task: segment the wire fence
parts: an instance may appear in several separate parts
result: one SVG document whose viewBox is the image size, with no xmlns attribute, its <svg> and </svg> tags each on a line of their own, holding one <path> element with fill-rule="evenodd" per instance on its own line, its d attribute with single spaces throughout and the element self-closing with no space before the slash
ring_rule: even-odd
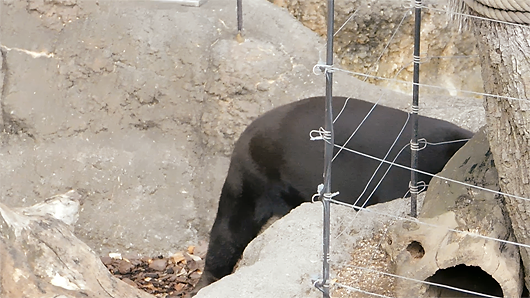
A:
<svg viewBox="0 0 530 298">
<path fill-rule="evenodd" d="M 323 73 L 329 75 L 335 72 L 342 72 L 361 77 L 365 81 L 369 79 L 407 85 L 412 85 L 414 101 L 412 105 L 412 115 L 417 114 L 419 109 L 418 98 L 418 88 L 441 89 L 448 90 L 447 86 L 419 83 L 419 66 L 426 61 L 434 59 L 462 59 L 470 56 L 434 56 L 420 55 L 419 46 L 419 37 L 421 14 L 421 10 L 429 10 L 463 18 L 474 18 L 516 26 L 530 28 L 527 24 L 516 24 L 459 12 L 444 10 L 416 1 L 407 10 L 378 57 L 376 63 L 380 61 L 404 23 L 405 18 L 414 10 L 416 15 L 416 28 L 415 48 L 412 60 L 403 65 L 393 78 L 377 76 L 371 72 L 362 73 L 337 67 L 328 59 L 325 64 L 319 62 L 314 69 L 315 74 Z M 345 203 L 334 198 L 340 190 L 331 190 L 327 187 L 318 193 L 324 205 L 324 218 L 329 218 L 329 203 L 348 207 L 357 211 L 345 226 L 334 238 L 340 237 L 348 232 L 347 227 L 351 226 L 361 213 L 370 213 L 389 218 L 389 222 L 407 222 L 434 228 L 441 228 L 458 235 L 496 242 L 500 245 L 510 245 L 520 248 L 530 248 L 530 245 L 507 239 L 502 239 L 482 234 L 478 231 L 466 231 L 435 224 L 415 218 L 416 213 L 414 197 L 411 206 L 411 216 L 391 214 L 374 210 L 366 206 L 374 191 L 368 195 L 368 199 L 362 205 L 358 206 L 359 199 L 364 195 L 364 190 L 354 204 Z M 413 159 L 411 166 L 394 163 L 397 158 L 405 148 L 402 148 L 393 160 L 388 160 L 388 155 L 382 158 L 348 148 L 348 143 L 355 140 L 355 134 L 370 116 L 375 107 L 380 103 L 380 97 L 361 122 L 358 127 L 353 127 L 351 135 L 344 144 L 337 144 L 333 142 L 333 131 L 327 128 L 319 133 L 325 137 L 316 138 L 324 141 L 326 145 L 338 148 L 337 152 L 325 167 L 327 170 L 332 168 L 332 163 L 339 154 L 353 153 L 379 162 L 379 166 L 375 171 L 368 183 L 372 182 L 381 165 L 385 164 L 390 166 L 386 171 L 393 167 L 399 167 L 415 173 L 419 173 L 464 186 L 469 189 L 491 193 L 498 196 L 510 197 L 519 200 L 528 201 L 530 198 L 502 192 L 441 176 L 437 174 L 418 170 Z M 324 221 L 324 247 L 323 268 L 324 274 L 322 279 L 314 283 L 317 288 L 323 292 L 323 297 L 330 297 L 329 288 L 336 290 L 342 289 L 349 293 L 376 297 L 393 297 L 387 289 L 364 289 L 357 285 L 351 285 L 341 281 L 341 276 L 329 276 L 329 225 L 329 219 Z M 461 295 L 472 295 L 482 297 L 499 297 L 494 295 L 428 280 L 420 280 L 382 270 L 353 265 L 346 265 L 347 269 L 366 272 L 395 280 L 404 280 L 428 286 L 432 286 L 449 290 Z M 329 34 L 333 27 L 333 1 L 327 1 L 332 12 L 328 16 L 328 44 L 333 44 L 333 38 L 339 35 L 349 22 L 353 22 L 358 12 L 357 8 L 335 32 Z M 448 88 L 452 91 L 472 97 L 487 96 L 502 99 L 521 101 L 529 101 L 525 98 L 519 98 L 455 88 Z M 415 73 L 413 82 L 396 79 L 398 74 L 413 63 Z M 421 154 L 421 150 L 427 146 L 445 145 L 429 143 L 428 140 L 415 139 L 410 142 L 420 149 L 411 151 Z M 371 259 L 381 250 L 381 244 L 386 236 L 387 228 L 372 248 L 373 253 Z M 413 196 L 419 192 L 424 185 L 416 184 L 414 174 L 412 176 Z M 349 100 L 346 100 L 343 107 L 333 121 L 343 116 L 343 112 Z M 397 140 L 403 132 L 403 128 L 395 138 Z M 394 141 L 388 152 L 396 145 Z M 377 185 L 385 178 L 385 173 Z M 407 118 L 404 127 L 411 118 Z M 332 87 L 327 86 L 328 93 Z"/>
</svg>

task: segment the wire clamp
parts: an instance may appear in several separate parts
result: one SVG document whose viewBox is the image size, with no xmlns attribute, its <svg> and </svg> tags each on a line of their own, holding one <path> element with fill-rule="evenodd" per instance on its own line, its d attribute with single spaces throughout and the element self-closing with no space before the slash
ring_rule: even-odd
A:
<svg viewBox="0 0 530 298">
<path fill-rule="evenodd" d="M 336 68 L 332 65 L 323 64 L 321 63 L 317 63 L 313 68 L 313 72 L 315 75 L 319 75 L 328 73 L 332 73 L 335 72 Z"/>
<path fill-rule="evenodd" d="M 322 183 L 317 186 L 317 193 L 312 196 L 311 201 L 313 203 L 315 202 L 317 198 L 324 198 L 321 200 L 330 200 L 334 197 L 340 194 L 340 192 L 327 193 L 323 193 L 324 185 Z"/>
<path fill-rule="evenodd" d="M 331 140 L 331 131 L 328 131 L 321 127 L 317 130 L 311 130 L 309 134 L 310 138 L 311 141 L 318 140 Z"/>
</svg>

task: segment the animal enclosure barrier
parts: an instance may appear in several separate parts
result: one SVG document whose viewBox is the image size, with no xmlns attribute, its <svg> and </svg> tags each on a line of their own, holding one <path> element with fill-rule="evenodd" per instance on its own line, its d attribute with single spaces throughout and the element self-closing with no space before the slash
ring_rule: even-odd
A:
<svg viewBox="0 0 530 298">
<path fill-rule="evenodd" d="M 356 10 L 338 30 L 334 33 L 334 0 L 329 0 L 327 19 L 327 52 L 325 64 L 316 64 L 315 69 L 325 74 L 327 102 L 325 108 L 326 122 L 320 138 L 325 144 L 324 183 L 318 187 L 318 196 L 323 205 L 323 264 L 322 279 L 314 281 L 314 285 L 322 292 L 324 298 L 330 297 L 330 288 L 340 289 L 336 293 L 351 292 L 361 295 L 384 297 L 396 296 L 401 297 L 438 297 L 442 295 L 474 295 L 482 297 L 520 297 L 524 287 L 518 249 L 529 245 L 516 242 L 502 203 L 502 195 L 520 200 L 530 200 L 525 197 L 502 193 L 497 183 L 496 168 L 488 168 L 483 165 L 493 163 L 485 133 L 481 132 L 461 150 L 450 165 L 467 169 L 456 173 L 445 171 L 439 174 L 418 171 L 418 153 L 427 146 L 445 146 L 431 143 L 418 135 L 419 86 L 438 90 L 444 87 L 419 83 L 421 64 L 435 57 L 422 57 L 420 51 L 421 11 L 425 9 L 452 15 L 458 18 L 478 18 L 474 15 L 453 11 L 449 12 L 425 5 L 416 0 L 404 15 L 414 11 L 414 43 L 411 118 L 413 131 L 410 143 L 411 167 L 397 164 L 385 158 L 381 159 L 365 153 L 347 149 L 346 144 L 335 144 L 333 126 L 327 122 L 334 116 L 331 110 L 333 72 L 341 71 L 373 80 L 383 80 L 399 83 L 408 83 L 403 81 L 341 69 L 333 65 L 333 48 L 334 38 L 354 17 Z M 360 206 L 346 204 L 334 198 L 341 189 L 331 189 L 331 171 L 334 158 L 329 158 L 331 146 L 339 148 L 337 155 L 344 151 L 362 155 L 393 167 L 405 168 L 411 172 L 410 193 L 410 218 L 403 214 L 378 213 L 388 218 L 384 231 L 378 238 L 373 249 L 372 260 L 378 254 L 388 255 L 396 267 L 395 272 L 389 272 L 391 267 L 377 270 L 363 266 L 352 265 L 350 269 L 358 275 L 350 275 L 350 281 L 368 276 L 375 279 L 388 280 L 387 284 L 379 286 L 395 287 L 394 291 L 378 288 L 365 289 L 340 282 L 345 275 L 330 278 L 330 203 L 346 206 L 359 211 L 352 218 L 350 225 L 361 212 L 374 212 L 364 207 L 368 201 Z M 431 189 L 427 194 L 419 218 L 417 218 L 417 196 L 426 186 L 416 179 L 419 173 L 434 177 Z M 512 22 L 525 23 L 530 9 L 519 7 L 520 13 L 508 20 L 505 15 L 500 20 L 491 13 L 485 14 L 491 22 Z M 456 90 L 468 96 L 492 96 L 506 100 L 527 100 L 522 98 L 517 98 L 466 90 Z M 352 137 L 358 129 L 352 128 Z M 337 237 L 346 232 L 346 227 Z M 400 29 L 401 23 L 396 28 L 396 32 Z M 529 26 L 518 24 L 512 26 Z"/>
</svg>

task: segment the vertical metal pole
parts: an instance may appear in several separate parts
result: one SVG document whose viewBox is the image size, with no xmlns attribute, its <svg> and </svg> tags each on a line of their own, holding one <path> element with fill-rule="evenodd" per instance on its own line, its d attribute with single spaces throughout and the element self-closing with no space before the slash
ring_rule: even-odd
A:
<svg viewBox="0 0 530 298">
<path fill-rule="evenodd" d="M 325 130 L 330 133 L 329 138 L 325 140 L 324 157 L 324 184 L 322 200 L 323 204 L 323 281 L 322 286 L 324 298 L 329 298 L 329 260 L 330 238 L 330 206 L 329 195 L 331 192 L 331 168 L 333 153 L 334 140 L 333 123 L 332 100 L 332 95 L 333 75 L 331 69 L 333 65 L 333 44 L 334 22 L 334 0 L 328 0 L 327 7 L 328 11 L 327 22 L 327 48 L 326 59 L 327 71 L 325 72 L 326 80 L 325 123 Z"/>
<path fill-rule="evenodd" d="M 242 13 L 242 0 L 237 0 L 236 8 L 237 10 L 237 24 L 238 34 L 241 34 L 243 24 Z"/>
<path fill-rule="evenodd" d="M 418 169 L 418 155 L 419 151 L 418 136 L 418 123 L 419 101 L 419 77 L 420 55 L 420 40 L 421 18 L 421 0 L 415 0 L 415 15 L 414 38 L 414 43 L 413 60 L 414 64 L 413 75 L 413 98 L 411 119 L 412 123 L 411 154 L 411 169 Z M 410 194 L 411 192 L 411 217 L 417 217 L 418 174 L 414 171 L 411 171 Z"/>
</svg>

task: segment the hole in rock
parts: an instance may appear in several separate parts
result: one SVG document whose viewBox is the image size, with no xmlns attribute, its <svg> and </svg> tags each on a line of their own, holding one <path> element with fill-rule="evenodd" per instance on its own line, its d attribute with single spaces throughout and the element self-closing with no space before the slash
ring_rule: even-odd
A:
<svg viewBox="0 0 530 298">
<path fill-rule="evenodd" d="M 425 255 L 425 251 L 423 247 L 420 242 L 414 241 L 413 241 L 407 246 L 407 250 L 411 255 L 411 256 L 418 259 L 423 257 Z"/>
<path fill-rule="evenodd" d="M 462 264 L 450 268 L 438 270 L 435 274 L 428 278 L 426 281 L 450 286 L 457 288 L 498 297 L 503 297 L 503 292 L 498 282 L 490 275 L 477 266 L 467 266 Z M 425 297 L 484 297 L 464 292 L 435 286 L 434 286 L 429 286 Z"/>
</svg>

